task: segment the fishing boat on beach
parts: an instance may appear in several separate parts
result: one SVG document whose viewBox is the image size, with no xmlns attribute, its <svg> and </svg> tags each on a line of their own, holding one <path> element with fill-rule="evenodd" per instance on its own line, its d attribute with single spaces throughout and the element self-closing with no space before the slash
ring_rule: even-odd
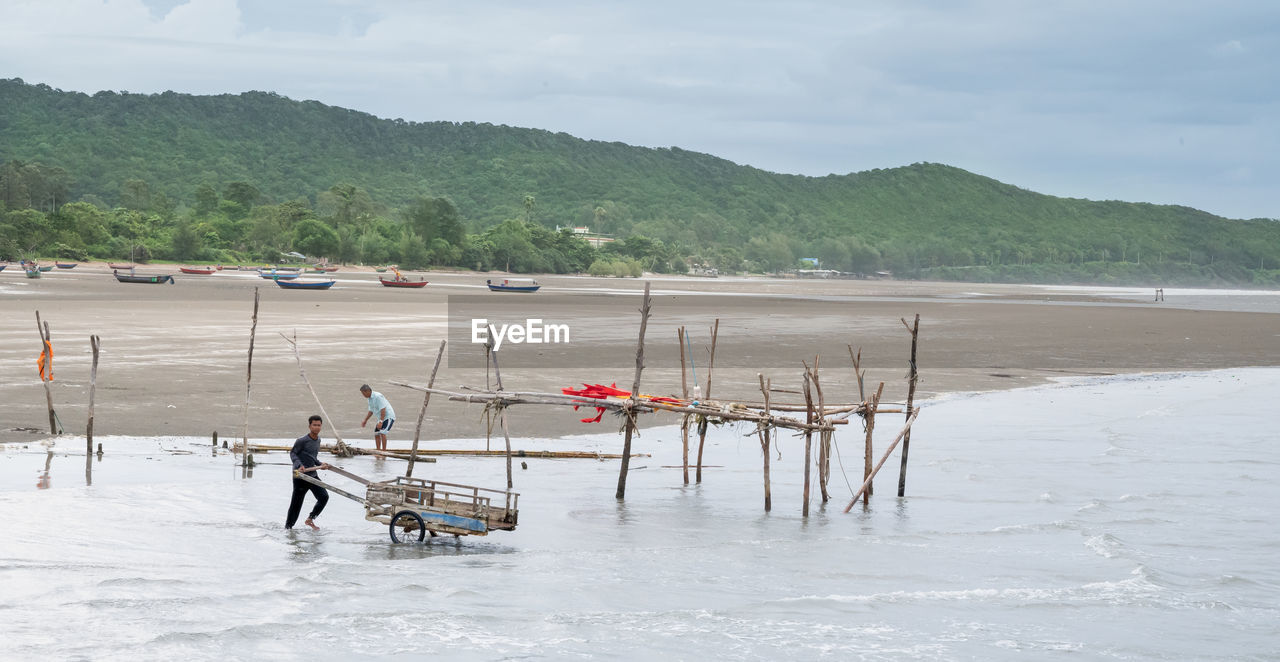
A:
<svg viewBox="0 0 1280 662">
<path fill-rule="evenodd" d="M 502 279 L 499 283 L 495 283 L 491 280 L 487 280 L 486 283 L 490 291 L 501 292 L 522 292 L 529 293 L 536 292 L 541 286 L 536 280 L 528 278 L 509 278 L 507 279 Z"/>
<path fill-rule="evenodd" d="M 397 268 L 392 268 L 394 275 L 390 279 L 379 277 L 379 282 L 384 286 L 388 287 L 411 288 L 420 288 L 424 287 L 429 283 L 424 279 L 416 280 L 411 280 L 399 272 Z"/>
<path fill-rule="evenodd" d="M 387 287 L 408 288 L 421 288 L 427 285 L 429 281 L 423 280 L 413 281 L 406 278 L 396 279 L 390 279 L 380 278 L 379 281 L 382 285 Z"/>
<path fill-rule="evenodd" d="M 215 273 L 216 269 L 212 267 L 184 267 L 179 268 L 180 272 L 185 274 L 202 275 L 211 275 Z"/>
<path fill-rule="evenodd" d="M 54 266 L 53 265 L 50 265 L 46 266 L 41 266 L 37 268 L 41 272 L 48 272 L 53 270 Z"/>
<path fill-rule="evenodd" d="M 272 270 L 274 271 L 260 271 L 259 273 L 261 278 L 275 280 L 286 280 L 298 278 L 300 274 L 297 272 L 280 272 Z"/>
<path fill-rule="evenodd" d="M 122 274 L 117 271 L 112 271 L 117 281 L 124 283 L 140 283 L 161 284 L 166 283 L 174 284 L 175 282 L 172 275 L 148 275 Z"/>
<path fill-rule="evenodd" d="M 42 272 L 37 268 L 28 268 L 24 270 L 27 278 L 42 278 Z"/>
<path fill-rule="evenodd" d="M 65 263 L 55 262 L 55 266 L 60 269 L 74 269 L 79 263 Z"/>
<path fill-rule="evenodd" d="M 122 264 L 108 263 L 108 267 L 113 270 L 129 270 L 134 269 L 136 265 L 132 264 Z"/>
<path fill-rule="evenodd" d="M 306 289 L 317 290 L 328 289 L 336 283 L 336 280 L 321 281 L 278 279 L 274 282 L 280 287 L 286 289 Z"/>
</svg>

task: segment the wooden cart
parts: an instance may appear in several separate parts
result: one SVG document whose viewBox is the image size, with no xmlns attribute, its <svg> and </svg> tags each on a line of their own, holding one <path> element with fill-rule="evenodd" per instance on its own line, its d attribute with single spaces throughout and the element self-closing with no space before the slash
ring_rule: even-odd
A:
<svg viewBox="0 0 1280 662">
<path fill-rule="evenodd" d="M 514 530 L 518 517 L 518 493 L 417 478 L 401 477 L 386 481 L 373 482 L 337 467 L 331 467 L 327 470 L 366 486 L 366 495 L 361 497 L 336 487 L 306 473 L 294 472 L 295 476 L 363 504 L 366 510 L 365 519 L 388 525 L 391 539 L 397 543 L 423 541 L 428 532 L 461 535 L 486 535 L 493 530 Z"/>
</svg>

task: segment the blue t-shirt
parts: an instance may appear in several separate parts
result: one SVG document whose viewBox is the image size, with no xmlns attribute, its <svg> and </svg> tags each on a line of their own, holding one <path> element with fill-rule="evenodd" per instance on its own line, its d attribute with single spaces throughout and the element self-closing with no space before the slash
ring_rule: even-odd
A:
<svg viewBox="0 0 1280 662">
<path fill-rule="evenodd" d="M 390 419 L 394 419 L 395 415 L 394 411 L 389 402 L 380 392 L 374 391 L 368 399 L 368 410 L 377 416 L 381 416 L 380 412 L 383 408 L 387 409 L 385 418 Z"/>
</svg>

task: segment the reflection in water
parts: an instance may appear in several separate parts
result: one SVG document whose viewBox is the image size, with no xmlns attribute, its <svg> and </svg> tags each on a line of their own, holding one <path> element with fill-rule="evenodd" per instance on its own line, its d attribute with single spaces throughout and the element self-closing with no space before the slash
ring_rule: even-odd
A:
<svg viewBox="0 0 1280 662">
<path fill-rule="evenodd" d="M 53 451 L 49 450 L 47 454 L 45 466 L 43 471 L 38 478 L 37 487 L 39 489 L 48 489 L 51 485 L 51 479 L 50 474 L 51 464 L 53 457 Z"/>
</svg>

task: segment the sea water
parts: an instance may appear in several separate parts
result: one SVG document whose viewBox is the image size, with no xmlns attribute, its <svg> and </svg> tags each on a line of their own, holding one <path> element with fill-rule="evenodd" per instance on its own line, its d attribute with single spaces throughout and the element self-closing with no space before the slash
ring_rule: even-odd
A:
<svg viewBox="0 0 1280 662">
<path fill-rule="evenodd" d="M 87 486 L 82 438 L 0 452 L 0 658 L 8 660 L 511 659 L 1103 659 L 1136 660 L 1276 659 L 1280 654 L 1280 530 L 1274 522 L 1280 495 L 1274 405 L 1280 398 L 1280 369 L 1240 369 L 1177 375 L 1120 376 L 926 402 L 912 436 L 905 498 L 896 498 L 897 454 L 885 466 L 869 504 L 842 512 L 862 470 L 862 429 L 856 423 L 840 431 L 829 504 L 814 497 L 809 517 L 801 517 L 803 439 L 784 435 L 772 459 L 773 512 L 764 513 L 760 444 L 746 426 L 710 428 L 702 484 L 683 485 L 677 429 L 647 427 L 634 448 L 653 455 L 633 460 L 624 501 L 615 500 L 618 460 L 516 458 L 513 471 L 521 509 L 517 531 L 392 545 L 385 527 L 364 520 L 361 506 L 334 494 L 315 531 L 282 529 L 291 483 L 284 454 L 266 454 L 248 479 L 229 456 L 196 439 L 108 438 Z M 504 459 L 447 457 L 416 468 L 417 476 L 494 487 L 506 485 Z M 622 441 L 609 417 L 577 438 L 514 440 L 517 448 L 618 452 Z M 403 472 L 403 462 L 360 457 L 341 461 L 348 470 L 376 479 Z M 901 426 L 900 414 L 877 421 L 876 457 Z M 484 447 L 484 440 L 456 440 L 431 446 Z M 527 407 L 512 416 L 570 414 Z"/>
</svg>

